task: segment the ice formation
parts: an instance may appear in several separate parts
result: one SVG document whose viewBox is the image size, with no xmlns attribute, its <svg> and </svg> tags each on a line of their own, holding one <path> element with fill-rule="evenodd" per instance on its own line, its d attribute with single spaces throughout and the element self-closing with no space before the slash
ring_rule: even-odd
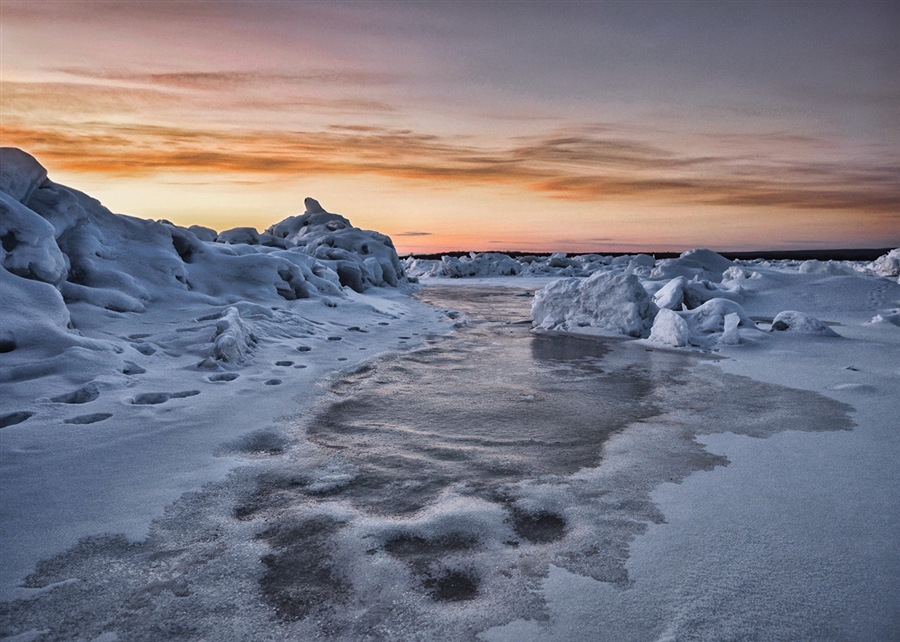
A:
<svg viewBox="0 0 900 642">
<path fill-rule="evenodd" d="M 360 292 L 370 286 L 396 286 L 405 276 L 404 268 L 389 237 L 374 231 L 365 231 L 355 227 L 343 216 L 327 212 L 315 199 L 307 198 L 305 202 L 306 212 L 302 215 L 289 218 L 268 228 L 265 235 L 286 240 L 333 269 L 338 275 L 342 284 Z"/>
<path fill-rule="evenodd" d="M 535 327 L 544 330 L 567 331 L 589 328 L 636 337 L 646 336 L 650 330 L 657 308 L 634 274 L 618 274 L 610 272 L 598 272 L 586 279 L 566 278 L 551 283 L 535 295 L 532 307 L 532 317 Z"/>
<path fill-rule="evenodd" d="M 30 155 L 13 147 L 0 150 L 0 224 L 3 301 L 16 302 L 5 315 L 2 340 L 5 346 L 59 352 L 71 346 L 96 347 L 100 344 L 84 340 L 70 325 L 68 306 L 78 303 L 114 312 L 143 312 L 153 303 L 177 301 L 223 305 L 241 301 L 267 302 L 342 295 L 342 285 L 360 292 L 371 286 L 398 285 L 406 276 L 389 237 L 355 228 L 343 217 L 325 212 L 314 199 L 307 199 L 307 213 L 278 223 L 262 234 L 251 228 L 238 228 L 218 234 L 204 227 L 182 228 L 165 221 L 155 222 L 112 213 L 92 197 L 49 180 L 45 169 Z"/>
</svg>

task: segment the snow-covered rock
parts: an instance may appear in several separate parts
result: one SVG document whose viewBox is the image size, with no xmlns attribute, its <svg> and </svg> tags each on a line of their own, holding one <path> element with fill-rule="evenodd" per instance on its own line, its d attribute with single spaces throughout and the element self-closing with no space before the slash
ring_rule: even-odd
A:
<svg viewBox="0 0 900 642">
<path fill-rule="evenodd" d="M 782 311 L 774 317 L 770 331 L 787 331 L 805 334 L 810 334 L 833 337 L 839 336 L 838 334 L 818 319 L 809 315 L 795 311 Z"/>
<path fill-rule="evenodd" d="M 568 278 L 555 281 L 536 293 L 533 301 L 531 314 L 534 327 L 544 330 L 569 331 L 588 328 L 636 337 L 647 336 L 658 309 L 636 276 L 632 274 L 617 274 L 610 272 L 599 272 L 586 279 Z"/>
</svg>

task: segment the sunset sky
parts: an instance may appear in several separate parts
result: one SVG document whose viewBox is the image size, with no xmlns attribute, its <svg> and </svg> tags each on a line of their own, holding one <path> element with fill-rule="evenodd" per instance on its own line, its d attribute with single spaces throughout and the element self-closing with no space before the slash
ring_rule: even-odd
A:
<svg viewBox="0 0 900 642">
<path fill-rule="evenodd" d="M 390 234 L 401 252 L 462 249 L 598 251 L 679 250 L 702 246 L 723 250 L 829 247 L 894 247 L 900 239 L 900 2 L 551 2 L 11 2 L 0 2 L 1 144 L 24 148 L 49 169 L 52 179 L 87 192 L 116 212 L 222 229 L 238 226 L 264 227 L 303 210 L 303 198 L 311 195 L 358 226 Z"/>
</svg>

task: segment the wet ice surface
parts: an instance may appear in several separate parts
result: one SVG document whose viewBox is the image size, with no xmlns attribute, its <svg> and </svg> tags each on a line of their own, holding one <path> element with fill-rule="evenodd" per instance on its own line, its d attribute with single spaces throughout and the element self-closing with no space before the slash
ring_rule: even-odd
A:
<svg viewBox="0 0 900 642">
<path fill-rule="evenodd" d="M 649 499 L 655 487 L 728 462 L 697 444 L 694 435 L 727 431 L 763 438 L 784 430 L 837 430 L 851 428 L 847 406 L 812 393 L 765 384 L 698 365 L 700 356 L 655 350 L 636 343 L 532 334 L 526 322 L 531 299 L 523 289 L 437 286 L 425 288 L 421 298 L 438 307 L 463 311 L 468 323 L 448 337 L 428 337 L 424 347 L 380 361 L 333 379 L 317 408 L 292 430 L 262 429 L 222 449 L 249 462 L 226 481 L 182 497 L 153 526 L 147 541 L 132 544 L 117 536 L 84 540 L 70 551 L 42 563 L 25 583 L 36 590 L 33 599 L 0 605 L 0 635 L 46 630 L 39 639 L 91 639 L 112 631 L 122 639 L 307 639 L 317 636 L 345 639 L 474 639 L 482 630 L 520 618 L 542 620 L 549 616 L 539 589 L 553 568 L 625 588 L 630 583 L 625 564 L 631 539 L 665 518 Z"/>
</svg>

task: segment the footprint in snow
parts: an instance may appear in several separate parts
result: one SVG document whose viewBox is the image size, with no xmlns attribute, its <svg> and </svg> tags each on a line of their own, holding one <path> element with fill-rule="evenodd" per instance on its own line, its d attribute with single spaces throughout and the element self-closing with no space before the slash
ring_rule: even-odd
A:
<svg viewBox="0 0 900 642">
<path fill-rule="evenodd" d="M 145 343 L 132 343 L 131 346 L 133 348 L 137 351 L 146 356 L 153 355 L 157 350 L 149 344 Z"/>
<path fill-rule="evenodd" d="M 138 395 L 133 399 L 132 404 L 137 405 L 154 405 L 164 403 L 175 398 L 184 398 L 199 395 L 201 391 L 195 390 L 168 393 L 145 393 Z"/>
<path fill-rule="evenodd" d="M 25 411 L 19 411 L 0 416 L 0 428 L 3 428 L 21 423 L 34 415 L 34 413 Z"/>
<path fill-rule="evenodd" d="M 82 415 L 65 420 L 65 424 L 74 424 L 79 425 L 90 424 L 102 421 L 112 417 L 112 413 L 94 413 L 90 414 Z"/>
<path fill-rule="evenodd" d="M 123 374 L 128 375 L 137 375 L 146 373 L 146 369 L 130 361 L 126 360 L 124 363 Z"/>
<path fill-rule="evenodd" d="M 288 367 L 293 365 L 294 363 L 293 361 L 289 361 L 285 360 L 286 361 L 278 361 L 274 364 L 277 366 L 284 367 Z"/>
<path fill-rule="evenodd" d="M 222 373 L 220 374 L 214 374 L 209 376 L 208 379 L 211 382 L 228 382 L 237 379 L 240 375 L 233 373 Z"/>
<path fill-rule="evenodd" d="M 265 381 L 265 385 L 272 386 L 276 385 L 280 385 L 283 381 L 280 379 L 272 379 Z"/>
<path fill-rule="evenodd" d="M 342 340 L 342 337 L 338 336 L 331 336 L 327 337 L 328 342 L 329 341 L 338 341 Z"/>
<path fill-rule="evenodd" d="M 84 404 L 96 400 L 99 396 L 99 391 L 95 385 L 88 385 L 78 390 L 51 398 L 51 401 L 56 403 L 77 404 Z"/>
<path fill-rule="evenodd" d="M 307 352 L 311 351 L 311 347 L 305 345 L 301 345 L 296 348 L 299 352 Z"/>
</svg>

